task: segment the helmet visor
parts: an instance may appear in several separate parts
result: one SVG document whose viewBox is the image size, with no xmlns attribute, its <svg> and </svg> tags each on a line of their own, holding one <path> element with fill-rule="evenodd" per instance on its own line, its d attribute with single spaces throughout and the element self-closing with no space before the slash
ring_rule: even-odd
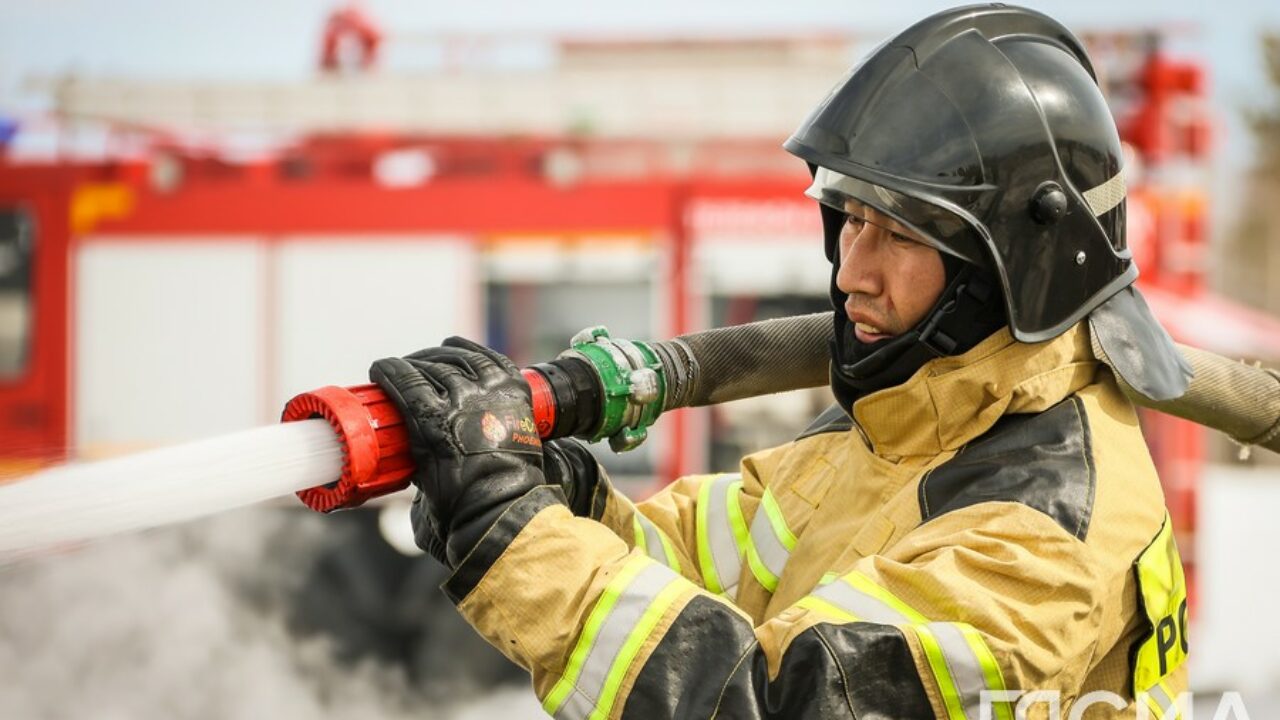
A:
<svg viewBox="0 0 1280 720">
<path fill-rule="evenodd" d="M 896 191 L 818 166 L 815 171 L 814 179 L 805 195 L 843 214 L 850 214 L 850 202 L 868 206 L 889 217 L 911 232 L 912 239 L 981 267 L 989 267 L 990 263 L 970 225 L 955 213 L 937 205 L 919 200 Z"/>
</svg>

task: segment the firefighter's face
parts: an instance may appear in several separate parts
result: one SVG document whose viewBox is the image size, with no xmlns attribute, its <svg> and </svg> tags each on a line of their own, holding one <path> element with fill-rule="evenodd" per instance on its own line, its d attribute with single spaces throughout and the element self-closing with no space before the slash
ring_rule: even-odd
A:
<svg viewBox="0 0 1280 720">
<path fill-rule="evenodd" d="M 849 296 L 844 308 L 861 342 L 870 343 L 907 332 L 923 319 L 936 302 L 945 286 L 945 270 L 938 251 L 922 243 L 912 231 L 871 207 L 849 199 L 845 205 L 847 219 L 840 236 L 840 264 L 836 279 L 837 287 Z"/>
</svg>

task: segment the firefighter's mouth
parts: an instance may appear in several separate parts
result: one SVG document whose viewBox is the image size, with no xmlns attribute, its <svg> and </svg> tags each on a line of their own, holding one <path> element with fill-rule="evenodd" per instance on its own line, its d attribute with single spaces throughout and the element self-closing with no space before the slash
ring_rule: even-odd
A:
<svg viewBox="0 0 1280 720">
<path fill-rule="evenodd" d="M 857 339 L 864 344 L 870 344 L 893 336 L 893 334 L 882 329 L 877 326 L 862 322 L 854 322 L 854 332 Z"/>
</svg>

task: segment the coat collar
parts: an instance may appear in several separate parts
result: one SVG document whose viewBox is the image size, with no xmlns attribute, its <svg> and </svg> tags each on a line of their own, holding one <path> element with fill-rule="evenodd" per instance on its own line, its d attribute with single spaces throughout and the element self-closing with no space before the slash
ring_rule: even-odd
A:
<svg viewBox="0 0 1280 720">
<path fill-rule="evenodd" d="M 927 362 L 905 383 L 864 396 L 853 404 L 853 417 L 876 455 L 883 457 L 927 456 L 955 450 L 988 430 L 1004 414 L 1041 412 L 1092 382 L 1099 364 L 1092 353 L 1087 323 L 1079 323 L 1062 335 L 1047 342 L 1030 344 L 1016 342 L 1005 327 L 962 355 L 938 358 Z"/>
</svg>

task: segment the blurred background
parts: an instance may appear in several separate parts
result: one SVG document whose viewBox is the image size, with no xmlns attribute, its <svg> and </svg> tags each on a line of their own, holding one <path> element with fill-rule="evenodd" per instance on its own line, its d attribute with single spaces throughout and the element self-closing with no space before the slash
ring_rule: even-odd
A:
<svg viewBox="0 0 1280 720">
<path fill-rule="evenodd" d="M 0 476 L 12 480 L 48 464 L 108 457 L 273 423 L 289 396 L 324 385 L 362 383 L 371 359 L 414 351 L 454 334 L 480 339 L 523 364 L 553 358 L 581 327 L 604 324 L 618 337 L 662 339 L 700 328 L 827 309 L 828 274 L 803 164 L 779 149 L 783 140 L 858 58 L 886 36 L 948 3 L 752 2 L 422 2 L 5 0 L 0 6 Z M 6 718 L 151 718 L 540 717 L 525 677 L 472 636 L 437 589 L 442 569 L 413 551 L 402 497 L 325 518 L 290 500 L 0 565 L 0 703 Z M 1146 297 L 1176 339 L 1249 362 L 1280 363 L 1280 7 L 1264 2 L 1178 0 L 1119 2 L 1030 2 L 1070 25 L 1087 41 L 1128 149 L 1129 233 Z M 1159 466 L 1192 586 L 1192 682 L 1211 714 L 1217 693 L 1241 692 L 1253 717 L 1280 717 L 1280 632 L 1267 613 L 1280 581 L 1268 551 L 1280 544 L 1280 464 L 1177 419 L 1145 413 L 1147 437 Z M 639 450 L 598 456 L 627 491 L 639 498 L 683 473 L 733 469 L 742 454 L 790 439 L 832 399 L 818 390 L 665 415 Z"/>
</svg>

